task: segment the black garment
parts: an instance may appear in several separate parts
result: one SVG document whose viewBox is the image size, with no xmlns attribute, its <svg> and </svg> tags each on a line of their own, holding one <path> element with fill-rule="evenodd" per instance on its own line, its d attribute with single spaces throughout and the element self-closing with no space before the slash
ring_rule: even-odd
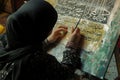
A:
<svg viewBox="0 0 120 80">
<path fill-rule="evenodd" d="M 65 80 L 72 77 L 73 75 L 73 71 L 74 71 L 72 67 L 66 67 L 68 66 L 64 64 L 60 64 L 56 59 L 56 58 L 51 55 L 50 55 L 46 53 L 36 46 L 36 48 L 31 46 L 27 46 L 27 47 L 18 48 L 18 49 L 7 52 L 6 53 L 8 53 L 1 56 L 3 57 L 0 57 L 0 63 L 11 62 L 15 61 L 14 62 L 15 65 L 12 71 L 8 76 L 6 80 Z M 4 53 L 6 52 L 2 52 Z M 1 52 L 0 54 L 2 54 Z"/>
<path fill-rule="evenodd" d="M 64 53 L 66 53 L 63 57 L 63 62 L 61 63 L 58 62 L 55 57 L 47 53 L 46 49 L 44 49 L 46 45 L 43 44 L 43 42 L 48 35 L 49 32 L 51 31 L 55 24 L 57 19 L 57 13 L 55 9 L 48 3 L 42 0 L 31 0 L 25 4 L 19 9 L 14 13 L 8 17 L 7 24 L 7 33 L 8 46 L 5 50 L 1 50 L 0 53 L 0 64 L 8 62 L 10 62 L 14 63 L 14 66 L 10 74 L 9 73 L 6 80 L 64 80 L 72 76 L 76 68 L 77 63 L 78 65 L 77 60 L 79 63 L 79 60 L 75 50 L 71 52 L 71 49 L 64 51 Z M 65 58 L 68 57 L 69 57 L 69 59 Z"/>
<path fill-rule="evenodd" d="M 5 48 L 7 44 L 6 34 L 4 33 L 5 34 L 1 34 L 0 37 L 0 49 L 3 48 Z"/>
</svg>

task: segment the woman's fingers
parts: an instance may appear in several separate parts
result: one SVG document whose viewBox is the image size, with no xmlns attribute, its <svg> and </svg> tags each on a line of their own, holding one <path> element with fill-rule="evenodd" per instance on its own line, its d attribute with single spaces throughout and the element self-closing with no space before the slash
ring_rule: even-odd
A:
<svg viewBox="0 0 120 80">
<path fill-rule="evenodd" d="M 62 31 L 67 32 L 67 29 L 61 28 L 60 28 L 55 31 L 57 32 L 61 32 Z"/>
<path fill-rule="evenodd" d="M 69 27 L 65 26 L 60 26 L 57 28 L 63 28 L 67 29 Z"/>
</svg>

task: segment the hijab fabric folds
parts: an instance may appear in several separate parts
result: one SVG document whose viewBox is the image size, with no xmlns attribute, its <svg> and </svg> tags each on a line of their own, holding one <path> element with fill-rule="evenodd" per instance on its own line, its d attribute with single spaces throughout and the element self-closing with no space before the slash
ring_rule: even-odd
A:
<svg viewBox="0 0 120 80">
<path fill-rule="evenodd" d="M 34 45 L 39 44 L 47 37 L 49 32 L 51 31 L 55 24 L 57 19 L 57 13 L 55 9 L 54 9 L 52 5 L 51 6 L 48 2 L 41 0 L 31 0 L 21 6 L 17 11 L 8 17 L 7 24 L 7 31 L 6 29 L 7 33 L 8 47 L 10 49 L 16 49 L 16 48 L 25 46 L 30 45 Z"/>
</svg>

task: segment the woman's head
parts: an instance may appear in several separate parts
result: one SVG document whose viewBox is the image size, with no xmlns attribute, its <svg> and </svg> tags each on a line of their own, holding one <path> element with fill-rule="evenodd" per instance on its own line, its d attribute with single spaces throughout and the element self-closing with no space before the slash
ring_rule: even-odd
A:
<svg viewBox="0 0 120 80">
<path fill-rule="evenodd" d="M 57 13 L 55 9 L 48 3 L 42 0 L 31 0 L 29 1 L 22 6 L 14 13 L 10 16 L 8 17 L 7 24 L 7 30 L 8 46 L 10 47 L 14 47 L 34 44 L 38 44 L 42 42 L 48 35 L 49 32 L 51 31 L 55 24 L 57 20 Z"/>
</svg>

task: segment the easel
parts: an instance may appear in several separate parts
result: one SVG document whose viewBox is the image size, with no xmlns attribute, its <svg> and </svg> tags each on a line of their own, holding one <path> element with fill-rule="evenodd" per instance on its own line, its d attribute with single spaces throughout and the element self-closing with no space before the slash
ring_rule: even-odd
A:
<svg viewBox="0 0 120 80">
<path fill-rule="evenodd" d="M 118 76 L 120 76 L 120 48 L 117 46 L 119 45 L 117 45 L 114 51 L 115 53 L 116 64 L 117 66 Z M 119 36 L 119 42 L 120 40 L 120 34 Z M 117 41 L 117 43 L 118 43 L 118 42 Z"/>
</svg>

